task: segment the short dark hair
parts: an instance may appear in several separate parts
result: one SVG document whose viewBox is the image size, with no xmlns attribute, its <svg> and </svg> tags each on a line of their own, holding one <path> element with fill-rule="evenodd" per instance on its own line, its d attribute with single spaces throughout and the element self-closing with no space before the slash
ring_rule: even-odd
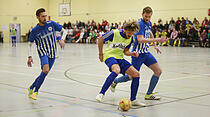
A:
<svg viewBox="0 0 210 117">
<path fill-rule="evenodd" d="M 143 13 L 141 14 L 148 13 L 152 13 L 153 12 L 151 7 L 148 6 L 143 9 Z"/>
<path fill-rule="evenodd" d="M 39 8 L 36 12 L 36 16 L 39 16 L 41 14 L 39 13 L 45 12 L 45 9 L 43 8 Z"/>
</svg>

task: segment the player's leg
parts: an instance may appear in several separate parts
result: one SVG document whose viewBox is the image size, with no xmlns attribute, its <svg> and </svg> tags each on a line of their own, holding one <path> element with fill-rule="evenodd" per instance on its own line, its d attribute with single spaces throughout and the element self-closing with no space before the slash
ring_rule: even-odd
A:
<svg viewBox="0 0 210 117">
<path fill-rule="evenodd" d="M 124 75 L 118 78 L 115 78 L 115 79 L 112 84 L 110 88 L 111 91 L 114 92 L 115 92 L 115 89 L 118 83 L 126 82 L 133 79 L 132 78 L 132 77 L 126 74 L 127 75 Z M 139 71 L 142 64 L 144 60 L 143 56 L 144 57 L 143 55 L 139 55 L 139 57 L 138 58 L 134 57 L 132 57 L 132 62 L 131 63 L 135 69 L 137 69 Z"/>
<path fill-rule="evenodd" d="M 100 102 L 102 101 L 105 94 L 105 93 L 110 86 L 114 80 L 118 75 L 120 72 L 120 65 L 119 67 L 117 60 L 113 57 L 108 58 L 105 62 L 106 64 L 109 68 L 111 72 L 109 76 L 107 77 L 105 82 L 104 83 L 100 92 L 96 97 L 96 100 Z"/>
<path fill-rule="evenodd" d="M 31 96 L 31 98 L 36 100 L 37 98 L 38 92 L 45 79 L 45 78 L 47 75 L 54 62 L 55 61 L 50 61 L 48 57 L 46 56 L 42 56 L 40 59 L 41 63 L 42 71 L 41 73 L 34 82 L 31 86 L 30 89 L 34 89 L 35 88 L 34 92 Z"/>
<path fill-rule="evenodd" d="M 161 76 L 162 71 L 158 63 L 157 62 L 157 61 L 154 56 L 150 53 L 148 53 L 147 56 L 147 60 L 145 61 L 145 65 L 149 67 L 153 72 L 154 73 L 151 78 L 148 90 L 146 96 L 145 94 L 145 99 L 150 100 L 159 100 L 160 98 L 161 97 L 156 97 L 153 95 L 153 91 L 157 84 L 159 80 L 160 74 Z"/>
<path fill-rule="evenodd" d="M 133 66 L 131 66 L 126 70 L 126 74 L 127 74 L 132 77 L 131 92 L 131 97 L 130 98 L 132 106 L 145 106 L 147 105 L 143 103 L 139 103 L 136 99 L 137 94 L 139 85 L 140 74 L 139 73 Z"/>
</svg>

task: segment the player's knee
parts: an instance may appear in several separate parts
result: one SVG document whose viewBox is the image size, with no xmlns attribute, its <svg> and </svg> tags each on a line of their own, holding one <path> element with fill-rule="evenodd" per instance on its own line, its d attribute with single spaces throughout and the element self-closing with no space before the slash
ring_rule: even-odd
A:
<svg viewBox="0 0 210 117">
<path fill-rule="evenodd" d="M 115 69 L 112 71 L 116 73 L 116 74 L 120 74 L 120 69 Z"/>
<path fill-rule="evenodd" d="M 134 72 L 133 77 L 140 77 L 140 73 L 138 72 Z"/>
<path fill-rule="evenodd" d="M 162 74 L 162 70 L 160 69 L 159 69 L 155 71 L 155 75 L 158 76 L 160 76 Z"/>
<path fill-rule="evenodd" d="M 49 73 L 49 69 L 47 70 L 43 70 L 44 73 L 47 74 Z"/>
</svg>

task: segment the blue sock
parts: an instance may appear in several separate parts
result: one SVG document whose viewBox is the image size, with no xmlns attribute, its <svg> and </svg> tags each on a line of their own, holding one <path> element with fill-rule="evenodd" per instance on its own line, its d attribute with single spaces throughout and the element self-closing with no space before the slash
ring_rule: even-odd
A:
<svg viewBox="0 0 210 117">
<path fill-rule="evenodd" d="M 131 85 L 131 95 L 130 99 L 131 101 L 136 100 L 136 96 L 138 91 L 139 83 L 139 79 L 141 78 L 137 77 L 133 77 Z"/>
<path fill-rule="evenodd" d="M 114 82 L 115 83 L 117 84 L 122 82 L 126 82 L 130 80 L 128 75 L 126 75 L 128 74 L 124 75 L 120 77 L 115 79 Z"/>
<path fill-rule="evenodd" d="M 39 77 L 39 78 L 36 83 L 35 86 L 36 84 L 35 89 L 34 93 L 35 92 L 39 92 L 38 91 L 44 81 L 46 76 L 48 75 L 46 74 L 43 72 L 42 72 Z"/>
<path fill-rule="evenodd" d="M 100 92 L 101 93 L 104 95 L 105 95 L 105 93 L 110 86 L 114 80 L 114 79 L 119 75 L 114 72 L 111 72 L 111 73 L 107 78 Z"/>
<path fill-rule="evenodd" d="M 156 86 L 157 82 L 158 84 L 159 77 L 158 77 L 154 75 L 153 75 L 150 81 L 149 90 L 148 88 L 147 95 L 152 94 L 153 91 Z"/>
<path fill-rule="evenodd" d="M 40 77 L 39 75 L 30 87 L 30 89 L 34 89 L 34 87 L 35 87 L 37 82 Z"/>
</svg>

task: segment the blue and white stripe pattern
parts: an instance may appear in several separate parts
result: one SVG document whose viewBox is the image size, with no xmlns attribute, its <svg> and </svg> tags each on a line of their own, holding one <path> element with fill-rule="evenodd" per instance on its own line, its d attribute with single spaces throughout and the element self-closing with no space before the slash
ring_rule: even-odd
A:
<svg viewBox="0 0 210 117">
<path fill-rule="evenodd" d="M 37 46 L 37 49 L 39 56 L 45 56 L 45 55 L 49 57 L 50 58 L 55 58 L 57 48 L 56 45 L 56 31 L 60 31 L 62 30 L 62 26 L 53 21 L 47 21 L 44 26 L 40 26 L 38 25 L 34 28 L 33 29 L 30 35 L 29 40 L 30 42 L 34 42 L 34 40 Z"/>
<path fill-rule="evenodd" d="M 133 50 L 131 51 L 136 51 L 141 54 L 142 53 L 148 53 L 149 51 L 149 43 L 138 43 L 137 35 L 142 35 L 145 37 L 143 38 L 149 39 L 150 37 L 150 33 L 152 33 L 152 24 L 151 22 L 147 23 L 142 20 L 144 19 L 140 19 L 138 22 L 139 26 L 139 31 L 136 33 L 134 39 L 135 37 L 135 41 L 134 43 Z"/>
</svg>

